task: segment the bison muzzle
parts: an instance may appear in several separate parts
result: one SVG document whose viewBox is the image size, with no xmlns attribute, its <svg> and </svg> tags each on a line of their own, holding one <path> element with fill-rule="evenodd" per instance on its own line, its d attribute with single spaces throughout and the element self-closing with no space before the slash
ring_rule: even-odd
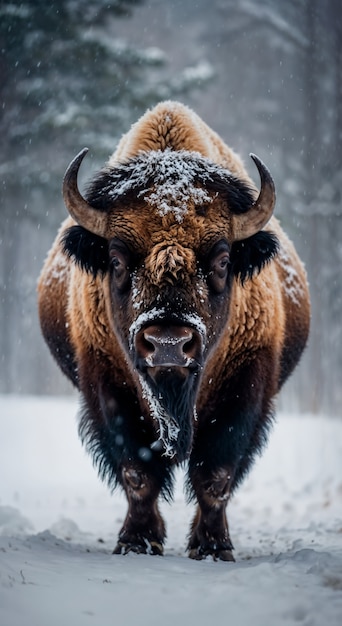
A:
<svg viewBox="0 0 342 626">
<path fill-rule="evenodd" d="M 63 184 L 63 197 L 70 216 L 64 221 L 46 261 L 39 282 L 39 312 L 43 335 L 59 366 L 79 390 L 82 398 L 79 422 L 79 433 L 101 476 L 113 488 L 119 483 L 127 495 L 128 511 L 114 552 L 162 554 L 166 535 L 165 525 L 158 508 L 159 496 L 171 500 L 175 466 L 183 464 L 187 472 L 186 485 L 189 498 L 197 502 L 197 510 L 190 529 L 188 551 L 190 558 L 200 559 L 210 555 L 215 559 L 234 560 L 226 515 L 227 503 L 265 444 L 274 411 L 274 398 L 296 365 L 305 346 L 309 329 L 310 305 L 305 271 L 290 241 L 274 217 L 275 191 L 271 173 L 257 156 L 251 155 L 260 175 L 260 191 L 255 187 L 238 156 L 192 111 L 179 103 L 164 102 L 145 114 L 122 139 L 106 166 L 96 175 L 83 196 L 78 187 L 78 171 L 88 149 L 82 150 L 68 167 Z"/>
</svg>

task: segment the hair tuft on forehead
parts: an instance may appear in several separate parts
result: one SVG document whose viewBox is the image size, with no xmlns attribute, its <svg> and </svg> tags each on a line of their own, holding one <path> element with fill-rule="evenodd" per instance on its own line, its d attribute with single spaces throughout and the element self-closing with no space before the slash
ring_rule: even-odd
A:
<svg viewBox="0 0 342 626">
<path fill-rule="evenodd" d="M 86 196 L 87 200 L 93 207 L 103 211 L 110 211 L 117 202 L 140 198 L 156 208 L 162 216 L 172 212 L 178 222 L 182 222 L 190 203 L 198 206 L 211 202 L 213 198 L 212 194 L 219 194 L 225 197 L 230 210 L 235 214 L 247 212 L 254 200 L 254 191 L 244 182 L 235 177 L 231 172 L 198 153 L 184 150 L 175 151 L 170 149 L 143 152 L 123 163 L 119 164 L 115 167 L 108 167 L 99 172 L 88 188 Z"/>
</svg>

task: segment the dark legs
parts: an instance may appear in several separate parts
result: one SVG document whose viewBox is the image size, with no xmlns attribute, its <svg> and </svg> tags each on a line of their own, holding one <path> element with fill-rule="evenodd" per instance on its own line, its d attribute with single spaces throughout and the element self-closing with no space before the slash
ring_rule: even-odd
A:
<svg viewBox="0 0 342 626">
<path fill-rule="evenodd" d="M 192 476 L 193 486 L 198 502 L 197 512 L 192 523 L 188 546 L 190 558 L 200 560 L 210 555 L 216 560 L 235 561 L 232 553 L 233 547 L 229 535 L 228 525 L 225 511 L 229 495 L 232 477 L 228 468 L 221 468 L 209 475 L 197 470 Z M 122 468 L 122 481 L 128 502 L 128 512 L 119 536 L 117 545 L 114 550 L 113 554 L 126 554 L 131 551 L 138 553 L 162 555 L 164 542 L 166 535 L 164 522 L 160 514 L 157 501 L 160 491 L 153 477 L 144 472 L 144 468 L 131 462 Z"/>
<path fill-rule="evenodd" d="M 193 559 L 200 560 L 211 554 L 214 560 L 235 561 L 232 553 L 233 547 L 230 539 L 227 519 L 225 511 L 229 496 L 232 477 L 229 468 L 222 467 L 213 472 L 209 475 L 200 470 L 200 468 L 193 472 L 191 476 L 192 486 L 198 501 L 198 507 L 191 528 L 188 545 L 189 557 Z"/>
<path fill-rule="evenodd" d="M 193 486 L 198 502 L 198 507 L 191 528 L 188 545 L 189 558 L 200 560 L 210 555 L 216 560 L 235 561 L 232 553 L 233 547 L 230 539 L 228 525 L 225 511 L 230 492 L 231 474 L 228 468 L 220 468 L 210 475 L 195 471 L 192 477 Z M 142 470 L 138 464 L 126 464 L 122 469 L 122 480 L 128 502 L 128 512 L 119 536 L 118 542 L 113 554 L 126 554 L 131 551 L 137 553 L 162 555 L 164 542 L 166 535 L 164 522 L 159 511 L 157 502 L 160 491 L 153 478 Z"/>
<path fill-rule="evenodd" d="M 191 497 L 197 500 L 198 506 L 191 528 L 188 545 L 189 556 L 197 560 L 211 554 L 214 559 L 233 561 L 233 546 L 230 539 L 226 512 L 226 508 L 230 495 L 239 486 L 251 467 L 255 457 L 262 449 L 267 439 L 268 430 L 272 419 L 273 407 L 270 399 L 275 392 L 275 374 L 277 370 L 271 355 L 266 350 L 258 352 L 258 358 L 250 362 L 236 377 L 224 382 L 221 388 L 216 391 L 216 396 L 219 400 L 213 410 L 208 403 L 199 414 L 197 430 L 189 462 L 188 484 Z"/>
<path fill-rule="evenodd" d="M 149 475 L 137 464 L 130 464 L 125 464 L 122 469 L 122 482 L 128 501 L 128 512 L 124 523 L 119 535 L 118 543 L 114 550 L 113 554 L 126 554 L 131 551 L 137 553 L 163 555 L 163 545 L 166 535 L 164 522 L 159 511 L 157 501 L 160 491 L 155 480 Z"/>
<path fill-rule="evenodd" d="M 216 560 L 233 561 L 233 546 L 230 538 L 226 512 L 226 508 L 230 495 L 240 484 L 252 465 L 256 454 L 261 451 L 266 440 L 272 417 L 272 403 L 264 399 L 258 385 L 259 377 L 254 377 L 249 387 L 255 395 L 254 402 L 245 403 L 250 398 L 236 382 L 233 388 L 238 391 L 235 396 L 227 399 L 222 392 L 223 405 L 216 408 L 216 419 L 210 419 L 203 415 L 199 417 L 197 430 L 189 462 L 188 475 L 188 484 L 191 497 L 197 501 L 198 507 L 191 525 L 187 549 L 190 558 L 199 560 L 211 555 Z M 165 527 L 157 506 L 157 500 L 160 494 L 170 493 L 172 484 L 172 467 L 154 452 L 151 461 L 146 463 L 141 462 L 131 454 L 126 461 L 122 461 L 120 479 L 127 496 L 129 508 L 125 522 L 119 536 L 119 542 L 115 552 L 127 552 L 132 551 L 145 553 L 162 554 L 165 537 Z"/>
<path fill-rule="evenodd" d="M 128 504 L 128 511 L 118 537 L 118 541 L 113 554 L 126 554 L 130 552 L 162 555 L 166 534 L 165 525 L 158 508 L 159 495 L 168 500 L 172 498 L 173 466 L 169 459 L 165 459 L 159 452 L 151 449 L 151 444 L 157 439 L 152 420 L 145 420 L 141 415 L 138 402 L 132 400 L 131 393 L 103 383 L 94 398 L 94 406 L 93 411 L 86 410 L 81 418 L 80 429 L 81 436 L 91 452 L 98 467 L 101 478 L 106 479 L 110 487 L 121 486 L 125 492 Z M 100 398 L 100 406 L 96 405 Z"/>
</svg>

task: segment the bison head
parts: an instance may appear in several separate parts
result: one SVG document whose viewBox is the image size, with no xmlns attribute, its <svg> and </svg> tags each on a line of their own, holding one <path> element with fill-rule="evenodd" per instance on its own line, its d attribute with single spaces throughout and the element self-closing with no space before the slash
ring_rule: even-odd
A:
<svg viewBox="0 0 342 626">
<path fill-rule="evenodd" d="M 181 461 L 189 455 L 196 418 L 196 397 L 203 370 L 210 354 L 227 324 L 234 278 L 242 284 L 263 266 L 277 251 L 277 240 L 273 234 L 261 230 L 271 217 L 276 199 L 271 174 L 257 156 L 251 155 L 259 171 L 261 182 L 260 195 L 245 182 L 235 177 L 226 169 L 195 152 L 166 150 L 142 153 L 122 164 L 102 170 L 91 184 L 84 199 L 78 189 L 77 176 L 80 165 L 86 153 L 86 148 L 71 163 L 65 175 L 63 190 L 66 206 L 77 225 L 70 228 L 64 236 L 64 248 L 84 270 L 94 275 L 101 274 L 109 292 L 113 332 L 118 336 L 132 366 L 137 385 L 141 387 L 141 397 L 156 425 L 157 439 L 154 445 L 167 455 Z"/>
</svg>

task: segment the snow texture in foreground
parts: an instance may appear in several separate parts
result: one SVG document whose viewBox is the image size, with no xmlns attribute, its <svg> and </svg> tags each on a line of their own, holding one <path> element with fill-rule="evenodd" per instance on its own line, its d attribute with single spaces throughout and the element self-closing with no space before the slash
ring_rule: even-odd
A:
<svg viewBox="0 0 342 626">
<path fill-rule="evenodd" d="M 169 528 L 165 557 L 137 555 L 111 556 L 126 510 L 125 500 L 120 493 L 110 494 L 99 481 L 77 438 L 76 400 L 0 397 L 0 466 L 2 481 L 0 496 L 0 625 L 8 626 L 58 626 L 62 624 L 108 626 L 207 625 L 211 623 L 262 626 L 301 625 L 310 626 L 338 626 L 342 621 L 342 420 L 280 415 L 271 437 L 269 447 L 229 506 L 229 519 L 237 563 L 215 563 L 210 559 L 198 562 L 185 558 L 184 545 L 194 507 L 184 504 L 181 473 L 177 482 L 174 504 L 161 506 Z"/>
</svg>

